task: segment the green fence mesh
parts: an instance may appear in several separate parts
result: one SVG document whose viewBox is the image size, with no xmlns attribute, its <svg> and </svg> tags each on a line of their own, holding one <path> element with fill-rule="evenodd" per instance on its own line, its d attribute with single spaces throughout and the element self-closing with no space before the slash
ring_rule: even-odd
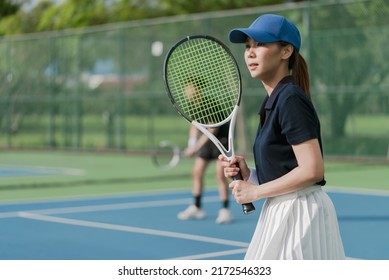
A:
<svg viewBox="0 0 389 280">
<path fill-rule="evenodd" d="M 335 156 L 371 157 L 388 159 L 389 155 L 389 87 L 389 0 L 359 1 L 314 1 L 248 9 L 137 21 L 82 29 L 24 35 L 0 38 L 0 147 L 4 149 L 11 148 L 38 148 L 95 150 L 108 149 L 124 151 L 149 151 L 160 141 L 166 139 L 185 147 L 187 139 L 188 124 L 180 118 L 170 104 L 164 89 L 162 74 L 163 60 L 169 48 L 182 37 L 195 34 L 207 34 L 215 36 L 228 45 L 238 60 L 243 78 L 243 98 L 237 130 L 238 149 L 242 152 L 250 151 L 258 121 L 257 111 L 262 98 L 265 94 L 260 83 L 250 78 L 243 61 L 243 46 L 230 44 L 226 38 L 231 28 L 248 26 L 258 15 L 265 13 L 276 13 L 286 16 L 298 25 L 303 39 L 301 52 L 309 64 L 313 99 L 322 121 L 325 154 Z"/>
</svg>

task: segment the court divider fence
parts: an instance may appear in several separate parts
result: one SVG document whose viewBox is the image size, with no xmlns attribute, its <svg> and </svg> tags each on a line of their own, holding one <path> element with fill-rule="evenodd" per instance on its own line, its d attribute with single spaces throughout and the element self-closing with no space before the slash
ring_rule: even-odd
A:
<svg viewBox="0 0 389 280">
<path fill-rule="evenodd" d="M 311 1 L 272 6 L 134 21 L 86 28 L 4 37 L 0 37 L 0 149 L 104 150 L 132 152 L 148 152 L 162 140 L 170 140 L 183 147 L 186 143 L 189 124 L 182 120 L 171 106 L 165 91 L 162 74 L 164 57 L 171 46 L 180 39 L 188 35 L 199 34 L 210 34 L 220 39 L 229 46 L 237 59 L 242 73 L 243 99 L 236 134 L 239 152 L 250 152 L 258 122 L 258 108 L 265 93 L 260 82 L 250 78 L 244 63 L 243 56 L 244 46 L 230 44 L 227 39 L 229 30 L 236 27 L 246 27 L 258 16 L 265 13 L 277 13 L 285 16 L 297 24 L 302 34 L 302 54 L 309 64 L 313 101 L 321 119 L 325 153 L 329 156 L 361 157 L 389 160 L 389 51 L 389 2 L 384 0 L 357 1 Z"/>
</svg>

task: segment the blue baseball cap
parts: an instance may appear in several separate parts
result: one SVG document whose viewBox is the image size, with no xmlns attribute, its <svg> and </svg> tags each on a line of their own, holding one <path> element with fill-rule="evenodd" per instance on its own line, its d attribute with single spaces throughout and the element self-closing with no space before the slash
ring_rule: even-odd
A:
<svg viewBox="0 0 389 280">
<path fill-rule="evenodd" d="M 247 28 L 241 28 L 233 29 L 229 34 L 229 40 L 233 43 L 245 43 L 248 37 L 252 38 L 255 41 L 263 43 L 266 43 L 282 41 L 289 43 L 294 46 L 297 51 L 301 50 L 300 49 L 301 43 L 301 37 L 299 31 L 295 25 L 282 16 L 273 14 L 265 14 L 260 16 Z"/>
</svg>

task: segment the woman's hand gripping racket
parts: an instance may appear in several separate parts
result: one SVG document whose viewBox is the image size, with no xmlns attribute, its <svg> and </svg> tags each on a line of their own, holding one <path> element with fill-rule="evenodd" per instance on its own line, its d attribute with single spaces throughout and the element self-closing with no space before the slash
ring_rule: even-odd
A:
<svg viewBox="0 0 389 280">
<path fill-rule="evenodd" d="M 234 129 L 241 97 L 241 78 L 239 69 L 235 59 L 229 49 L 220 41 L 210 36 L 197 35 L 193 36 L 189 36 L 181 40 L 172 47 L 165 58 L 164 67 L 164 79 L 168 94 L 172 103 L 179 113 L 183 117 L 195 126 L 212 141 L 226 158 L 231 161 L 234 155 L 234 145 L 233 147 Z M 226 149 L 218 139 L 208 129 L 217 128 L 230 121 L 228 141 L 228 149 Z M 242 204 L 245 215 L 256 210 L 252 203 Z M 238 174 L 233 180 L 242 180 L 241 174 Z"/>
</svg>

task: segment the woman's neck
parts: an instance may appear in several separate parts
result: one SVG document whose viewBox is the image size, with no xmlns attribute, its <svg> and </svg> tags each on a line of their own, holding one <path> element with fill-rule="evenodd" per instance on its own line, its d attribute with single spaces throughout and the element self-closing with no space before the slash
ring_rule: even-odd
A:
<svg viewBox="0 0 389 280">
<path fill-rule="evenodd" d="M 263 78 L 262 83 L 268 95 L 270 96 L 274 89 L 281 80 L 285 77 L 289 75 L 289 73 L 286 69 L 280 68 L 281 71 L 278 72 L 269 79 L 264 79 Z"/>
<path fill-rule="evenodd" d="M 279 83 L 282 79 L 289 75 L 289 74 L 286 75 L 277 79 L 273 79 L 272 81 L 262 81 L 262 83 L 266 91 L 269 96 L 271 95 L 274 89 Z"/>
</svg>

